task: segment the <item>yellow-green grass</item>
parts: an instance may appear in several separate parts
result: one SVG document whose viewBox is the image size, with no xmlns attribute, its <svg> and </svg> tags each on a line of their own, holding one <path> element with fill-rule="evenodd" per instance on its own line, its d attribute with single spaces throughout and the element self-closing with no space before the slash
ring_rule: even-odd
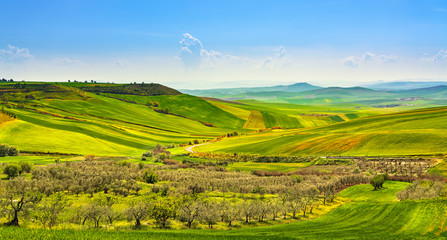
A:
<svg viewBox="0 0 447 240">
<path fill-rule="evenodd" d="M 36 155 L 20 155 L 18 156 L 12 156 L 0 157 L 0 163 L 8 163 L 27 162 L 32 163 L 38 165 L 48 164 L 55 163 L 57 158 L 60 162 L 68 161 L 79 161 L 84 159 L 83 157 L 79 156 L 50 156 L 40 155 L 42 156 Z"/>
<path fill-rule="evenodd" d="M 240 118 L 241 119 L 246 120 L 249 118 L 250 112 L 249 110 L 243 109 L 236 106 L 240 104 L 234 104 L 226 103 L 215 101 L 207 101 L 209 102 L 217 107 L 221 108 L 221 109 L 230 113 Z"/>
<path fill-rule="evenodd" d="M 263 133 L 255 136 L 244 136 L 229 140 L 229 139 L 199 147 L 197 151 L 211 151 L 233 153 L 243 152 L 247 153 L 270 154 L 315 155 L 428 155 L 447 153 L 447 107 L 414 110 L 405 112 L 372 116 L 317 128 L 298 130 Z"/>
<path fill-rule="evenodd" d="M 265 129 L 266 127 L 264 121 L 263 116 L 260 111 L 252 110 L 251 109 L 249 117 L 245 123 L 243 127 L 247 129 Z"/>
<path fill-rule="evenodd" d="M 180 95 L 147 96 L 128 95 L 112 94 L 108 94 L 106 95 L 136 102 L 142 104 L 147 104 L 152 102 L 156 102 L 159 104 L 159 108 L 163 109 L 168 108 L 169 112 L 203 122 L 210 123 L 216 126 L 224 128 L 231 128 L 238 129 L 242 128 L 244 121 L 236 116 L 221 109 L 198 97 L 184 94 Z"/>
<path fill-rule="evenodd" d="M 251 172 L 255 170 L 270 171 L 289 172 L 296 171 L 302 168 L 309 166 L 310 163 L 268 163 L 248 162 L 236 162 L 238 163 L 234 163 L 227 166 L 226 169 L 232 171 L 238 171 Z"/>
<path fill-rule="evenodd" d="M 25 109 L 14 108 L 9 110 L 17 115 L 18 120 L 2 123 L 0 134 L 0 142 L 16 146 L 21 150 L 35 152 L 50 152 L 105 155 L 138 155 L 159 143 L 165 144 L 174 143 L 184 143 L 196 139 L 207 139 L 219 136 L 233 129 L 229 129 L 213 127 L 208 127 L 197 121 L 181 117 L 159 113 L 145 106 L 125 102 L 110 98 L 88 94 L 88 100 L 39 100 L 37 106 L 26 105 Z"/>
<path fill-rule="evenodd" d="M 440 175 L 446 177 L 447 177 L 447 164 L 446 160 L 443 160 L 429 170 L 430 173 L 433 174 Z"/>
<path fill-rule="evenodd" d="M 353 186 L 344 190 L 339 193 L 340 197 L 347 198 L 351 200 L 356 202 L 360 201 L 381 202 L 390 202 L 398 200 L 396 196 L 397 192 L 404 190 L 407 186 L 412 183 L 399 182 L 395 181 L 386 181 L 381 189 L 375 191 L 373 186 L 369 184 L 364 184 Z"/>
</svg>

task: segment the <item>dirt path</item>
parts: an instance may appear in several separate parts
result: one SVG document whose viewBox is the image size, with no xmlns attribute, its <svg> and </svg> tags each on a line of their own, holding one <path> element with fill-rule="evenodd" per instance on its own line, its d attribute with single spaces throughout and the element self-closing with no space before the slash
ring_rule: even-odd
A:
<svg viewBox="0 0 447 240">
<path fill-rule="evenodd" d="M 195 153 L 193 149 L 194 148 L 198 146 L 200 146 L 209 144 L 211 143 L 203 143 L 201 144 L 193 145 L 186 148 L 185 150 L 190 153 Z"/>
</svg>

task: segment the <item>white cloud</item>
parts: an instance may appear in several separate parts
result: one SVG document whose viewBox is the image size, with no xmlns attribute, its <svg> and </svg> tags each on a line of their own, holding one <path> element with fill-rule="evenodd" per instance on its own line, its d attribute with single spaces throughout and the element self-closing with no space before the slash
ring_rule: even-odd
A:
<svg viewBox="0 0 447 240">
<path fill-rule="evenodd" d="M 122 59 L 116 59 L 114 62 L 114 66 L 118 68 L 125 68 L 129 66 L 130 64 L 131 63 L 126 60 Z"/>
<path fill-rule="evenodd" d="M 422 61 L 425 62 L 430 62 L 432 63 L 439 62 L 447 60 L 447 50 L 440 50 L 439 52 L 434 55 L 430 57 L 426 57 L 422 58 Z"/>
<path fill-rule="evenodd" d="M 261 64 L 261 68 L 272 69 L 277 69 L 283 66 L 289 65 L 291 62 L 291 60 L 284 47 L 283 46 L 279 46 L 276 50 L 275 48 L 274 56 L 265 58 Z"/>
<path fill-rule="evenodd" d="M 0 49 L 0 60 L 6 61 L 9 62 L 20 62 L 28 60 L 33 59 L 33 55 L 30 54 L 29 49 L 25 48 L 19 48 L 12 45 L 7 45 L 9 46 L 5 49 Z"/>
<path fill-rule="evenodd" d="M 63 57 L 60 57 L 53 59 L 53 61 L 55 64 L 62 65 L 70 65 L 74 64 L 81 63 L 81 61 Z"/>
<path fill-rule="evenodd" d="M 181 46 L 182 46 L 180 51 L 179 51 L 178 55 L 184 64 L 185 68 L 190 69 L 195 69 L 199 67 L 201 62 L 201 52 L 203 48 L 203 46 L 201 42 L 188 33 L 184 33 L 183 38 L 180 42 Z"/>
<path fill-rule="evenodd" d="M 208 50 L 204 49 L 202 42 L 188 33 L 184 33 L 183 38 L 180 42 L 181 48 L 178 54 L 178 58 L 182 61 L 186 69 L 199 69 L 212 68 L 223 64 L 239 62 L 249 60 L 246 58 L 224 54 L 218 51 L 214 50 Z"/>
<path fill-rule="evenodd" d="M 341 60 L 345 66 L 352 67 L 357 67 L 361 64 L 368 63 L 368 62 L 383 63 L 393 63 L 398 61 L 399 57 L 392 55 L 377 55 L 373 53 L 369 52 L 366 52 L 360 56 L 349 56 Z"/>
</svg>

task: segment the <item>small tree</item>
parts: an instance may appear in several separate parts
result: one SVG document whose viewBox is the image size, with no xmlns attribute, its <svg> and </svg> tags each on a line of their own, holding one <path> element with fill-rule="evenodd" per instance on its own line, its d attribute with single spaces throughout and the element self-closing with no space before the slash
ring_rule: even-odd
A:
<svg viewBox="0 0 447 240">
<path fill-rule="evenodd" d="M 187 223 L 187 227 L 190 228 L 192 227 L 192 223 L 199 218 L 199 214 L 200 214 L 202 210 L 200 202 L 191 199 L 191 198 L 187 197 L 181 205 L 178 214 L 179 220 Z"/>
<path fill-rule="evenodd" d="M 378 189 L 382 188 L 385 181 L 385 175 L 381 174 L 379 174 L 377 175 L 370 180 L 370 184 L 374 187 L 374 190 L 378 190 Z"/>
<path fill-rule="evenodd" d="M 68 198 L 62 193 L 56 193 L 45 199 L 38 205 L 34 214 L 37 221 L 39 221 L 45 229 L 47 227 L 51 229 L 53 226 L 57 225 L 60 215 L 65 207 L 69 206 Z"/>
<path fill-rule="evenodd" d="M 142 201 L 135 201 L 130 204 L 126 211 L 126 215 L 127 215 L 129 221 L 133 220 L 135 223 L 135 227 L 137 228 L 141 227 L 141 221 L 145 219 L 150 213 L 150 209 L 151 207 L 148 202 Z"/>
<path fill-rule="evenodd" d="M 146 170 L 144 174 L 143 179 L 144 179 L 146 183 L 154 184 L 154 183 L 158 182 L 158 175 L 152 172 L 153 171 Z"/>
<path fill-rule="evenodd" d="M 166 199 L 159 199 L 158 201 L 154 202 L 153 206 L 151 210 L 151 217 L 155 219 L 156 220 L 155 224 L 163 228 L 167 228 L 169 225 L 169 219 L 173 218 L 175 215 L 176 209 L 176 205 L 174 200 L 169 198 L 168 199 L 164 198 Z"/>
<path fill-rule="evenodd" d="M 32 181 L 22 177 L 17 177 L 6 182 L 2 187 L 0 193 L 0 200 L 4 209 L 8 214 L 11 220 L 6 224 L 8 225 L 19 226 L 19 214 L 28 210 L 34 207 L 42 198 L 42 194 L 34 190 Z"/>
<path fill-rule="evenodd" d="M 25 172 L 26 173 L 30 173 L 34 166 L 34 164 L 27 162 L 21 162 L 19 163 L 20 169 L 21 169 L 20 174 Z"/>
<path fill-rule="evenodd" d="M 13 164 L 9 164 L 4 168 L 3 173 L 7 175 L 9 179 L 15 178 L 16 177 L 20 174 L 21 170 L 21 168 L 17 165 Z"/>
</svg>

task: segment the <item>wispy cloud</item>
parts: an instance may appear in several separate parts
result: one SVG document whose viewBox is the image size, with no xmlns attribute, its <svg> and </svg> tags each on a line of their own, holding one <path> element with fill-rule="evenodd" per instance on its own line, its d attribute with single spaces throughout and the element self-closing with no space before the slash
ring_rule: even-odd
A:
<svg viewBox="0 0 447 240">
<path fill-rule="evenodd" d="M 342 58 L 342 62 L 345 66 L 352 67 L 357 67 L 362 64 L 370 62 L 381 63 L 393 63 L 398 61 L 399 57 L 392 55 L 378 55 L 370 52 L 366 52 L 360 56 L 349 56 L 343 59 Z"/>
<path fill-rule="evenodd" d="M 197 69 L 212 68 L 222 64 L 231 63 L 248 60 L 248 58 L 240 57 L 222 53 L 218 51 L 214 50 L 206 50 L 203 46 L 202 42 L 188 33 L 184 33 L 181 42 L 180 40 L 181 47 L 178 56 L 183 63 L 186 69 Z"/>
<path fill-rule="evenodd" d="M 447 12 L 447 9 L 445 8 L 436 8 L 434 9 L 433 10 L 433 11 L 438 12 Z"/>
<path fill-rule="evenodd" d="M 124 59 L 115 59 L 113 63 L 116 68 L 125 68 L 129 66 L 130 64 L 130 62 Z"/>
<path fill-rule="evenodd" d="M 428 62 L 432 63 L 446 61 L 447 59 L 447 50 L 440 50 L 439 52 L 432 56 L 428 57 L 423 57 L 422 60 L 424 62 Z"/>
<path fill-rule="evenodd" d="M 69 65 L 81 63 L 81 61 L 68 58 L 64 57 L 60 57 L 53 59 L 53 61 L 55 64 L 62 65 Z"/>
<path fill-rule="evenodd" d="M 194 38 L 191 34 L 187 33 L 183 33 L 183 37 L 181 41 L 180 40 L 181 48 L 178 54 L 178 55 L 184 64 L 185 68 L 190 69 L 195 69 L 199 67 L 201 62 L 201 52 L 203 48 L 201 41 L 196 38 Z"/>
<path fill-rule="evenodd" d="M 4 49 L 0 49 L 0 60 L 2 60 L 8 62 L 21 62 L 35 58 L 30 53 L 29 49 L 25 48 L 20 48 L 12 45 L 8 45 L 8 47 Z"/>
<path fill-rule="evenodd" d="M 264 59 L 261 65 L 261 68 L 270 69 L 277 69 L 283 66 L 289 65 L 291 63 L 291 59 L 286 50 L 284 46 L 279 46 L 276 50 L 275 48 L 274 54 L 272 57 L 268 57 Z"/>
</svg>

